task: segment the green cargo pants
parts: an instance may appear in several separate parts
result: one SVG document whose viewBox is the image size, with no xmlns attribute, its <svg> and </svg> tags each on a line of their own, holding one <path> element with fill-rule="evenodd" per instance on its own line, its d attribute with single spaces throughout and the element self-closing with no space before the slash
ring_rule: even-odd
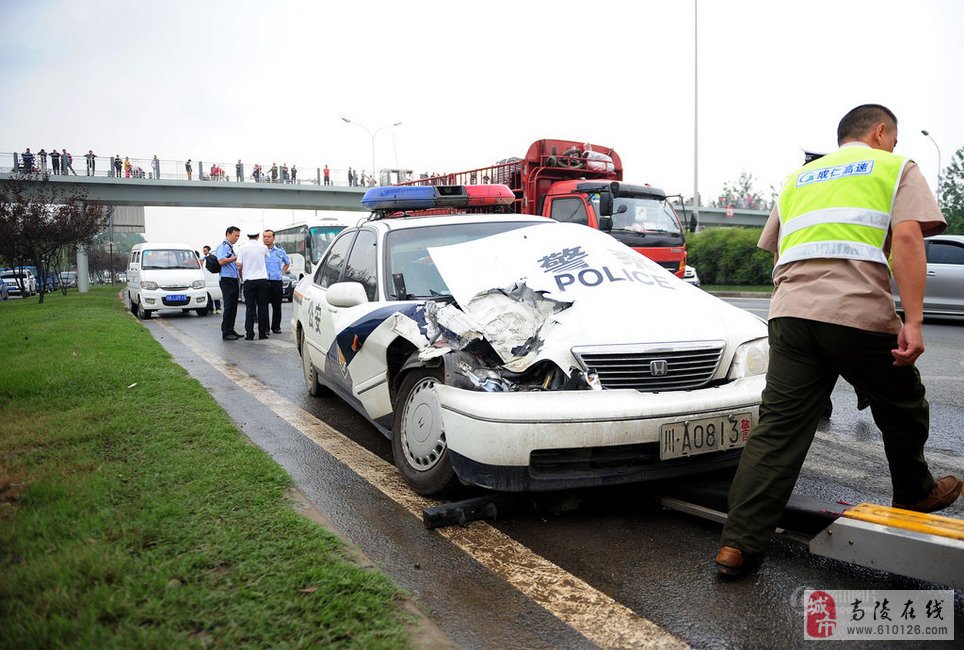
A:
<svg viewBox="0 0 964 650">
<path fill-rule="evenodd" d="M 893 501 L 900 503 L 917 503 L 935 487 L 922 451 L 929 432 L 929 408 L 918 370 L 913 366 L 895 368 L 890 350 L 897 348 L 897 335 L 864 331 L 859 329 L 804 319 L 783 317 L 769 320 L 770 359 L 757 428 L 750 435 L 729 493 L 729 512 L 722 536 L 722 544 L 741 549 L 746 555 L 762 555 L 789 499 L 824 410 L 839 375 L 868 396 L 874 420 L 881 432 L 892 479 Z"/>
</svg>

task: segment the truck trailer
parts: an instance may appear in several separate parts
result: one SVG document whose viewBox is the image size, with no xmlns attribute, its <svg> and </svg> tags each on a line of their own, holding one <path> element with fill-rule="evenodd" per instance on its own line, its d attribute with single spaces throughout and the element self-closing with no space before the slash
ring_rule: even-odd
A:
<svg viewBox="0 0 964 650">
<path fill-rule="evenodd" d="M 511 210 L 523 214 L 538 215 L 608 231 L 614 237 L 682 278 L 686 263 L 684 226 L 663 190 L 648 185 L 623 182 L 623 167 L 618 153 L 612 148 L 569 140 L 543 139 L 532 143 L 523 158 L 508 158 L 488 166 L 409 181 L 400 185 L 436 185 L 505 184 L 511 188 L 515 197 Z"/>
</svg>

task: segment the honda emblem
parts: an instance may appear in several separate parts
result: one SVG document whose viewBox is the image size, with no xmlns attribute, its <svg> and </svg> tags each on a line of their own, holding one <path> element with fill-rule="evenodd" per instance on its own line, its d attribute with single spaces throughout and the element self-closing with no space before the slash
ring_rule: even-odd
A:
<svg viewBox="0 0 964 650">
<path fill-rule="evenodd" d="M 661 377 L 666 375 L 668 371 L 668 361 L 660 359 L 651 361 L 649 368 L 652 377 Z"/>
</svg>

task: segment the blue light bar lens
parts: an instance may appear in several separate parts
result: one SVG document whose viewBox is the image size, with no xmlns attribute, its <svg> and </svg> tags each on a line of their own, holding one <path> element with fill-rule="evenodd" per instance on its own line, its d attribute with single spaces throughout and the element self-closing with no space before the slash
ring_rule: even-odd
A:
<svg viewBox="0 0 964 650">
<path fill-rule="evenodd" d="M 406 210 L 429 209 L 438 206 L 438 198 L 435 186 L 386 186 L 368 189 L 361 202 L 364 207 L 372 211 L 385 210 Z"/>
</svg>

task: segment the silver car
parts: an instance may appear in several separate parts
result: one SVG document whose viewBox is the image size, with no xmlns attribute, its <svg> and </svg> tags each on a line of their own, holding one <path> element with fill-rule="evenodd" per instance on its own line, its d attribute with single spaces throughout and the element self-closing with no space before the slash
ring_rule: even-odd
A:
<svg viewBox="0 0 964 650">
<path fill-rule="evenodd" d="M 935 316 L 964 316 L 964 235 L 939 235 L 925 238 L 927 266 L 927 276 L 923 310 L 926 315 Z M 894 296 L 897 309 L 901 311 L 901 303 L 895 287 Z"/>
</svg>

